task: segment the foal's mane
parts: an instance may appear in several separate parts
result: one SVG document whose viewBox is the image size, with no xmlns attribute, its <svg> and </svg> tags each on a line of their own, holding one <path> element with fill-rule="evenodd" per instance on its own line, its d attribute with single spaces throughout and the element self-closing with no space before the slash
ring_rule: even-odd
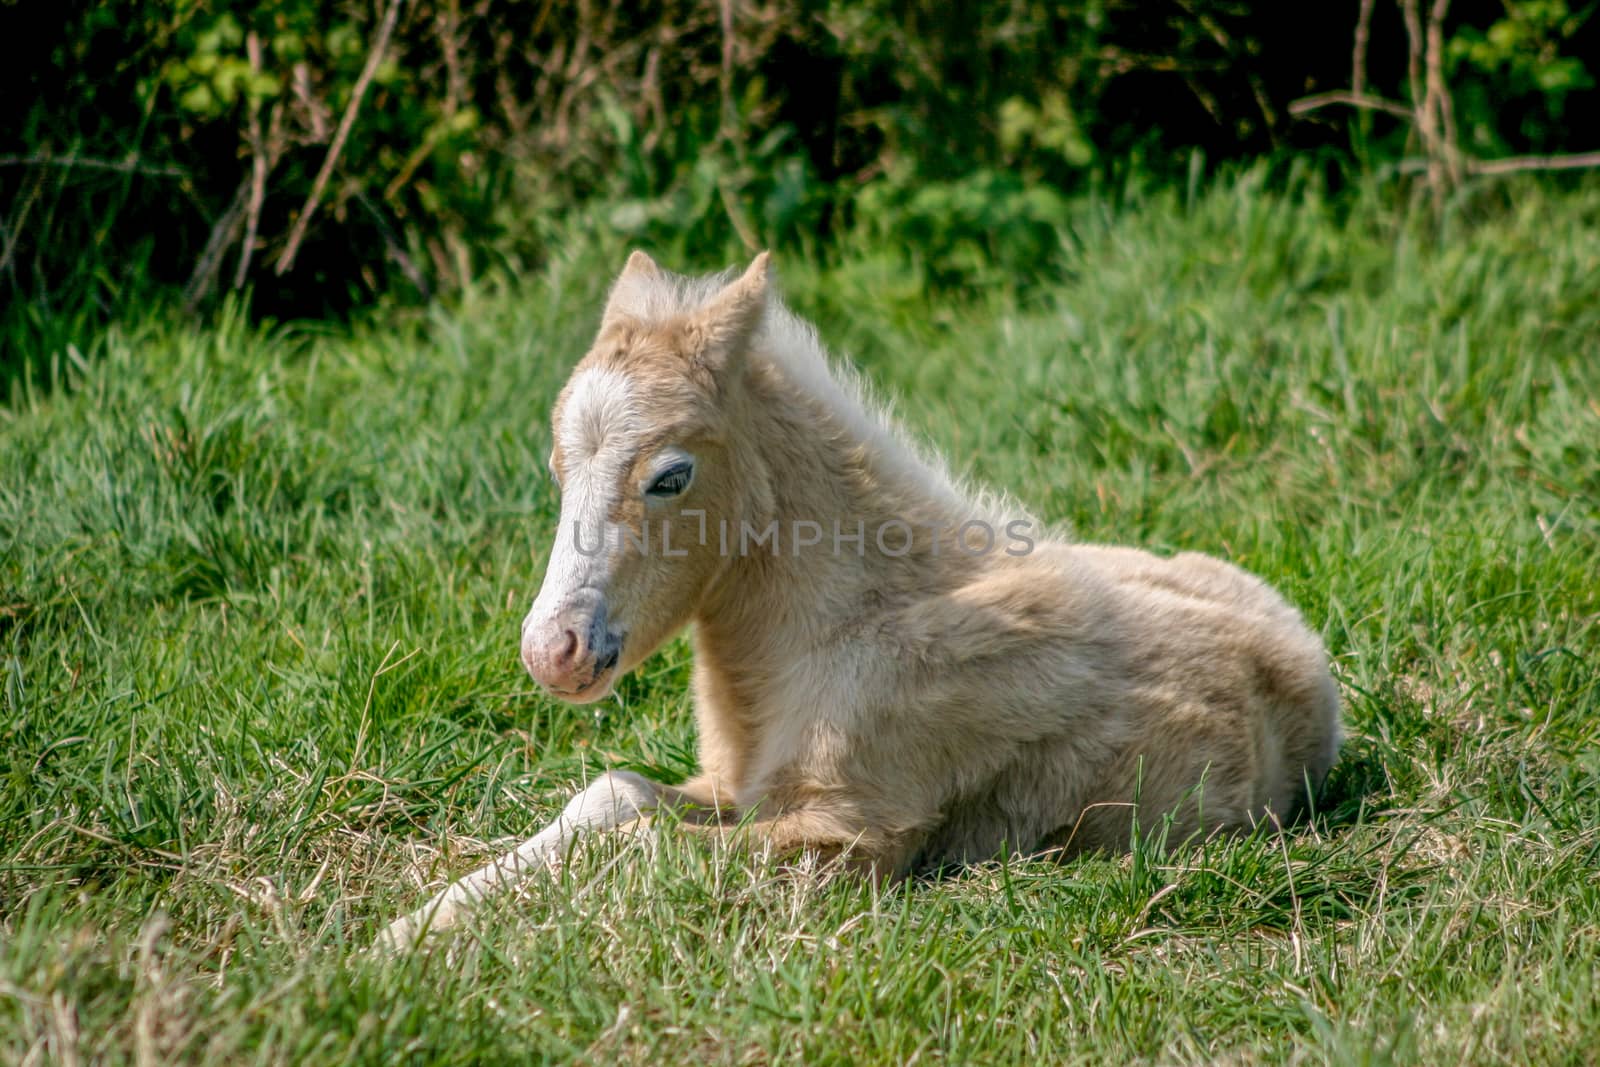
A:
<svg viewBox="0 0 1600 1067">
<path fill-rule="evenodd" d="M 790 310 L 776 293 L 769 293 L 761 325 L 752 341 L 751 358 L 769 362 L 796 391 L 828 413 L 844 437 L 866 449 L 883 475 L 915 485 L 941 505 L 964 516 L 987 518 L 1026 518 L 1028 513 L 1014 501 L 975 488 L 956 478 L 938 453 L 909 434 L 895 420 L 889 407 L 852 366 L 832 360 L 813 326 Z M 736 269 L 697 277 L 659 271 L 624 273 L 612 289 L 611 304 L 645 323 L 659 323 L 695 312 L 738 276 Z"/>
</svg>

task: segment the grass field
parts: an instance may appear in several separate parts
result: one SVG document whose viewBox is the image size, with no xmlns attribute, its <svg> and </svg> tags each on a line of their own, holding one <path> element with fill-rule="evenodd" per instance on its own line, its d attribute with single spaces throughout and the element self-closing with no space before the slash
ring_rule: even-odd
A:
<svg viewBox="0 0 1600 1067">
<path fill-rule="evenodd" d="M 1594 1063 L 1600 1048 L 1600 187 L 1558 194 L 1525 188 L 1446 223 L 1441 238 L 1369 206 L 1337 211 L 1311 192 L 1270 194 L 1246 177 L 1197 197 L 1153 195 L 1122 209 L 1079 205 L 1058 281 L 1020 290 L 999 281 L 935 300 L 891 253 L 850 255 L 830 268 L 778 262 L 791 301 L 898 402 L 900 416 L 977 478 L 1003 486 L 1083 538 L 1217 553 L 1280 586 L 1330 643 L 1351 736 L 1315 818 L 1291 834 L 1166 850 L 1155 827 L 1132 856 L 1058 864 L 1014 860 L 885 890 L 675 842 L 599 841 L 445 951 L 380 966 L 358 955 L 383 922 L 550 818 L 578 782 L 609 766 L 680 779 L 693 768 L 685 643 L 676 641 L 595 708 L 568 708 L 538 695 L 517 661 L 517 626 L 540 579 L 556 502 L 543 470 L 548 402 L 585 344 L 621 250 L 582 243 L 542 275 L 441 309 L 344 327 L 132 324 L 56 359 L 0 409 L 0 1062 L 617 1061 L 632 1063 Z"/>
</svg>

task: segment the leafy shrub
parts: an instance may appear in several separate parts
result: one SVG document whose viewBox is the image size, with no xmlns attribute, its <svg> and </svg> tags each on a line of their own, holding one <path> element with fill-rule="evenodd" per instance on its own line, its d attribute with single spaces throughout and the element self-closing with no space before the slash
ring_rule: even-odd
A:
<svg viewBox="0 0 1600 1067">
<path fill-rule="evenodd" d="M 1575 13 L 1566 0 L 1507 0 L 1503 16 L 1482 29 L 1470 25 L 1462 27 L 1448 45 L 1447 55 L 1453 82 L 1459 86 L 1455 103 L 1464 123 L 1464 141 L 1480 152 L 1499 154 L 1516 151 L 1560 149 L 1568 127 L 1569 98 L 1595 89 L 1595 77 L 1580 58 L 1568 51 L 1595 10 L 1592 4 Z"/>
<path fill-rule="evenodd" d="M 573 225 L 598 226 L 691 263 L 718 259 L 739 245 L 811 246 L 845 230 L 919 249 L 935 281 L 957 282 L 980 259 L 1032 268 L 1050 257 L 1063 194 L 1133 160 L 1157 179 L 1183 177 L 1196 148 L 1212 163 L 1282 151 L 1348 145 L 1344 115 L 1295 119 L 1290 101 L 1348 83 L 1354 10 L 1229 0 L 1099 0 L 1069 7 L 1032 0 L 760 0 L 715 5 L 692 0 L 114 0 L 62 9 L 46 0 L 8 0 L 0 95 L 12 102 L 0 142 L 0 334 L 53 350 L 63 322 L 86 323 L 124 301 L 179 286 L 191 306 L 246 289 L 258 314 L 325 314 L 397 284 L 422 293 L 455 286 L 494 266 L 513 271 L 546 257 Z M 1562 0 L 1476 0 L 1453 10 L 1449 62 L 1468 143 L 1499 151 L 1589 148 L 1586 126 L 1566 120 L 1600 103 L 1585 56 L 1595 54 L 1600 21 Z M 1396 4 L 1374 30 L 1373 67 L 1393 72 L 1375 91 L 1404 97 L 1404 41 Z M 1399 137 L 1377 142 L 1393 155 L 1409 151 Z"/>
</svg>

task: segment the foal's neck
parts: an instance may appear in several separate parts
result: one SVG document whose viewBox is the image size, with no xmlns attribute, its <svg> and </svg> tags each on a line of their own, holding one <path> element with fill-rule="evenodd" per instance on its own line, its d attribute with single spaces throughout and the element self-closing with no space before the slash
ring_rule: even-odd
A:
<svg viewBox="0 0 1600 1067">
<path fill-rule="evenodd" d="M 728 562 L 696 613 L 696 636 L 702 662 L 729 675 L 749 700 L 761 700 L 762 681 L 785 673 L 775 667 L 843 640 L 848 627 L 861 616 L 910 592 L 947 588 L 971 570 L 972 562 L 947 551 L 957 528 L 980 512 L 945 474 L 920 459 L 849 390 L 830 379 L 818 385 L 816 366 L 799 372 L 777 359 L 749 369 L 742 449 L 749 457 L 750 473 L 771 487 L 771 511 L 755 524 L 778 523 L 777 551 L 751 545 L 746 552 L 732 537 Z M 794 533 L 803 528 L 815 536 L 820 529 L 820 543 L 797 549 Z"/>
</svg>

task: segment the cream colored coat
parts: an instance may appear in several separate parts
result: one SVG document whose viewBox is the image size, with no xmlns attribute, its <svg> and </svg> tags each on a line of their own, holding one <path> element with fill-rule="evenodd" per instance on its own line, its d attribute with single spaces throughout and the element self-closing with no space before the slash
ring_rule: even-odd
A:
<svg viewBox="0 0 1600 1067">
<path fill-rule="evenodd" d="M 840 853 L 885 875 L 1016 851 L 1126 849 L 1135 816 L 1146 829 L 1171 816 L 1170 840 L 1288 817 L 1324 779 L 1340 747 L 1339 702 L 1321 643 L 1290 605 L 1259 579 L 1212 557 L 1068 543 L 1031 524 L 1031 551 L 1001 532 L 1028 516 L 1005 502 L 969 494 L 889 426 L 848 375 L 831 366 L 813 331 L 770 295 L 765 254 L 734 282 L 672 276 L 636 252 L 615 284 L 595 343 L 555 404 L 552 470 L 563 485 L 562 521 L 542 590 L 523 626 L 523 657 L 533 675 L 563 699 L 592 701 L 684 625 L 692 626 L 701 773 L 677 788 L 614 771 L 585 788 L 549 828 L 514 852 L 457 883 L 385 933 L 386 946 L 406 944 L 556 857 L 574 833 L 625 824 L 668 804 L 684 812 L 680 832 L 726 832 L 730 825 L 779 849 Z M 777 547 L 741 545 L 736 532 L 777 522 Z M 1001 536 L 983 553 L 983 529 Z M 600 541 L 599 528 L 631 535 Z"/>
</svg>

